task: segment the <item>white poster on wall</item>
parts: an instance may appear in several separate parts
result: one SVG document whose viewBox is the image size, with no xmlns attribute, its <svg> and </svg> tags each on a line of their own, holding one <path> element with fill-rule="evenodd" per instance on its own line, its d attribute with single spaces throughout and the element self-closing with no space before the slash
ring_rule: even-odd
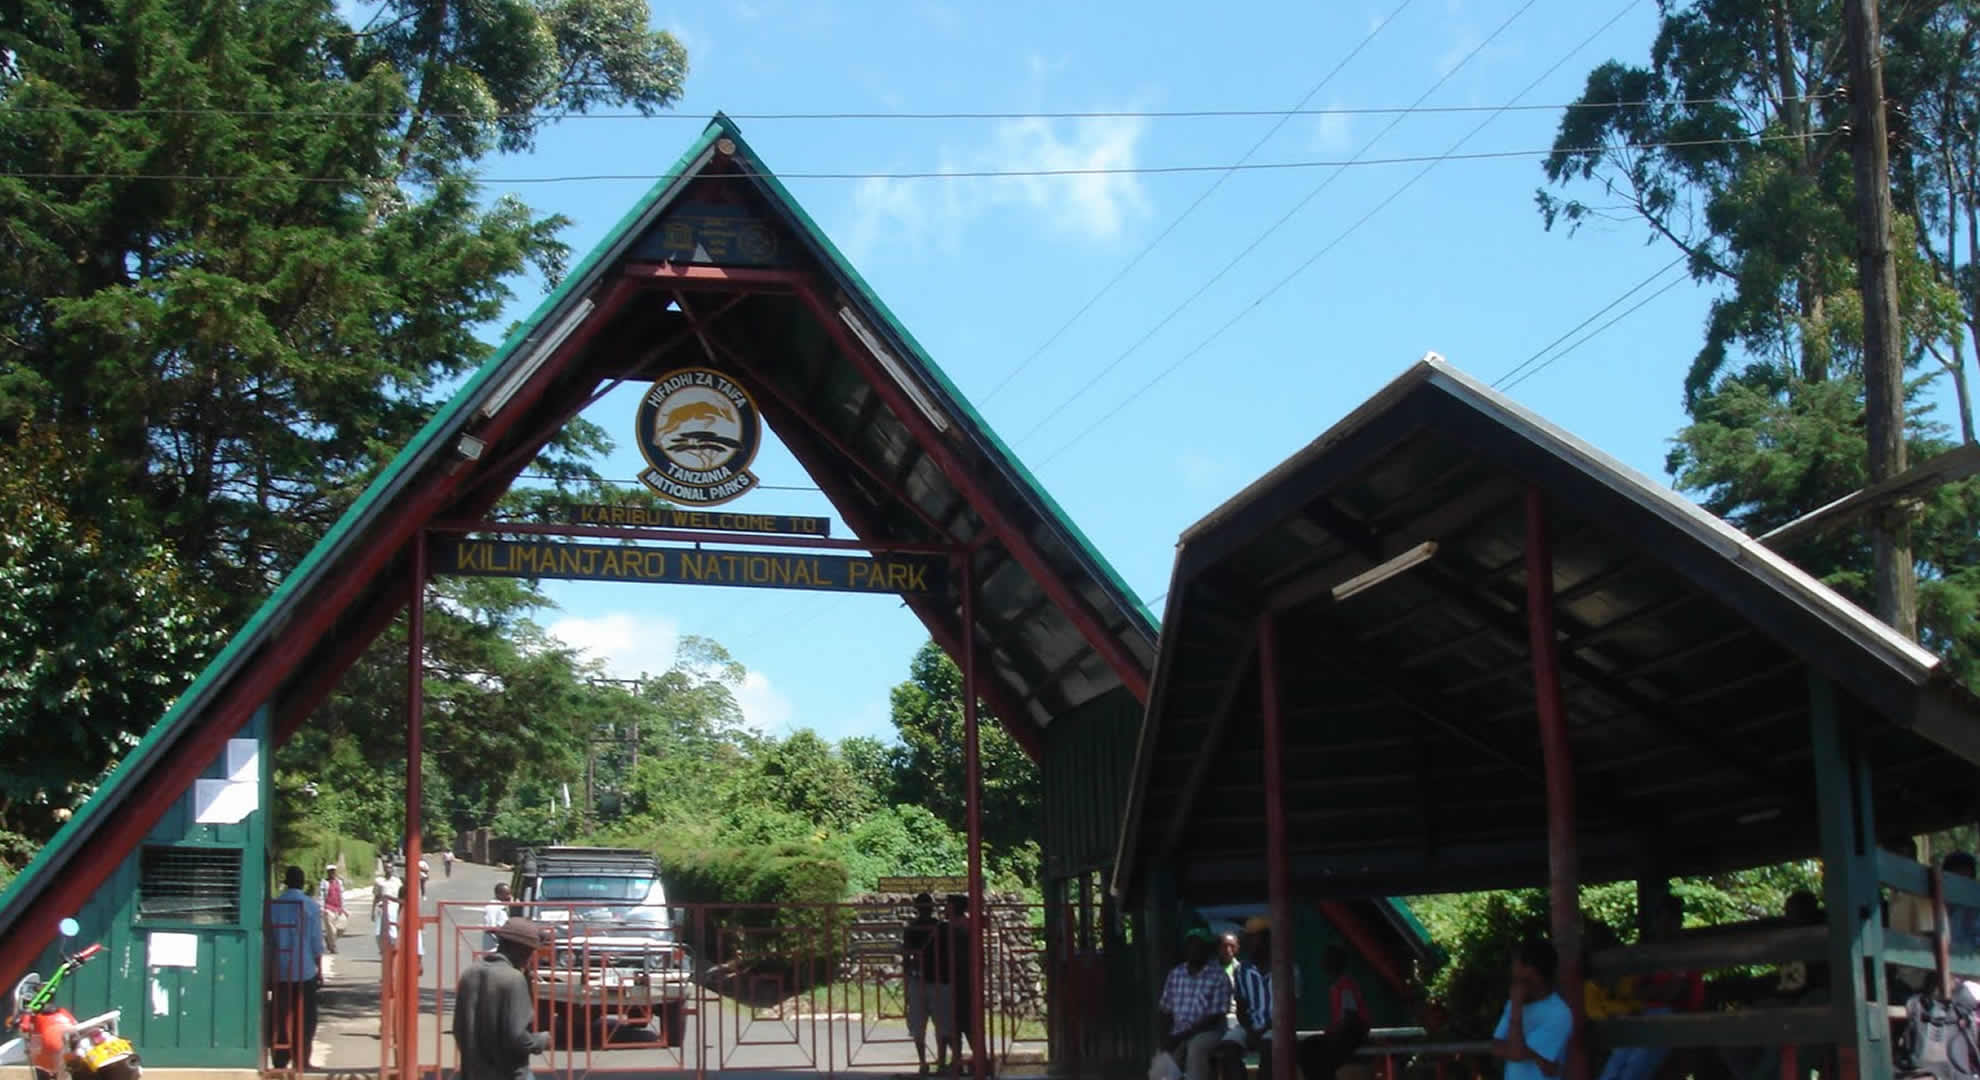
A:
<svg viewBox="0 0 1980 1080">
<path fill-rule="evenodd" d="M 258 807 L 258 784 L 254 782 L 238 782 L 227 780 L 201 779 L 194 782 L 195 820 L 200 824 L 238 824 Z"/>
<path fill-rule="evenodd" d="M 251 739 L 230 739 L 226 745 L 225 764 L 226 777 L 230 782 L 243 783 L 254 783 L 259 781 L 258 756 L 259 740 Z"/>
<path fill-rule="evenodd" d="M 152 968 L 196 968 L 199 938 L 195 934 L 181 933 L 153 932 L 148 936 L 147 965 Z"/>
</svg>

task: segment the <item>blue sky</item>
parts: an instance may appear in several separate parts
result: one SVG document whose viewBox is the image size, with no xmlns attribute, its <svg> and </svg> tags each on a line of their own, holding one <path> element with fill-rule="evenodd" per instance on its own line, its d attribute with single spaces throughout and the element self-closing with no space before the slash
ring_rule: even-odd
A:
<svg viewBox="0 0 1980 1080">
<path fill-rule="evenodd" d="M 1635 223 L 1601 224 L 1572 236 L 1544 231 L 1532 198 L 1543 178 L 1536 157 L 1444 162 L 1341 238 L 1421 170 L 1419 163 L 1233 174 L 1127 276 L 1034 358 L 1073 314 L 1217 180 L 1214 173 L 1037 179 L 789 180 L 793 193 L 1144 599 L 1164 594 L 1178 532 L 1330 425 L 1429 349 L 1487 381 L 1498 378 L 1673 258 Z M 512 190 L 538 209 L 571 216 L 570 243 L 585 251 L 648 186 L 643 181 L 508 185 L 507 177 L 665 171 L 712 113 L 1289 109 L 1402 2 L 1195 4 L 727 2 L 709 5 L 656 4 L 655 19 L 685 43 L 693 66 L 677 118 L 565 120 L 530 153 L 489 163 L 490 195 Z M 541 623 L 622 674 L 664 670 L 682 633 L 723 642 L 752 673 L 740 696 L 751 722 L 774 732 L 809 726 L 828 736 L 889 733 L 887 697 L 926 634 L 894 600 L 790 592 L 553 582 Z M 1655 4 L 1641 0 L 1585 47 L 1576 47 L 1617 14 L 1622 0 L 1411 0 L 1308 107 L 1406 106 L 1448 75 L 1426 105 L 1501 106 L 1560 63 L 1519 101 L 1540 106 L 1573 100 L 1589 68 L 1612 57 L 1640 61 L 1654 32 Z M 1253 118 L 957 121 L 741 121 L 753 148 L 779 173 L 1204 165 L 1235 163 L 1278 121 Z M 1668 438 L 1681 423 L 1680 387 L 1710 296 L 1685 282 L 1512 390 L 1516 399 L 1660 479 Z M 1444 154 L 1490 113 L 1412 114 L 1371 145 L 1391 116 L 1294 116 L 1252 159 L 1261 162 Z M 1464 145 L 1463 152 L 1540 150 L 1551 144 L 1558 109 L 1500 114 Z M 627 387 L 586 414 L 623 440 L 605 475 L 630 479 L 640 467 L 629 437 L 638 389 Z M 764 490 L 732 505 L 766 513 L 830 513 L 815 491 Z M 754 469 L 767 485 L 810 485 L 790 456 L 772 445 Z M 1257 247 L 1186 307 L 1175 309 L 1262 235 Z M 510 314 L 520 318 L 541 296 L 525 285 Z M 1458 65 L 1516 11 L 1501 35 Z"/>
</svg>

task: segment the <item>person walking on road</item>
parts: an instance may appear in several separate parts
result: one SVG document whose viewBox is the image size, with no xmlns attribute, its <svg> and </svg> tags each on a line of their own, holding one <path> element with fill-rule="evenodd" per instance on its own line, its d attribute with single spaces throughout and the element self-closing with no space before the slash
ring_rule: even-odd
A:
<svg viewBox="0 0 1980 1080">
<path fill-rule="evenodd" d="M 317 899 L 322 915 L 324 948 L 327 953 L 335 954 L 338 950 L 337 943 L 347 924 L 347 914 L 344 901 L 343 888 L 337 865 L 333 863 L 327 866 L 319 886 Z"/>
<path fill-rule="evenodd" d="M 926 1043 L 928 1025 L 933 1021 L 937 1036 L 936 1070 L 946 1072 L 949 1046 L 954 1030 L 954 1001 L 948 973 L 946 924 L 936 918 L 933 897 L 924 891 L 914 899 L 915 915 L 903 929 L 903 962 L 907 1020 L 917 1053 L 921 1075 L 927 1075 L 929 1071 Z"/>
<path fill-rule="evenodd" d="M 483 952 L 494 952 L 498 946 L 495 930 L 505 924 L 512 915 L 510 886 L 506 883 L 497 883 L 493 888 L 494 902 L 483 906 L 482 924 L 486 929 L 483 938 Z"/>
<path fill-rule="evenodd" d="M 457 1080 L 532 1080 L 531 1056 L 548 1050 L 549 1035 L 531 1031 L 535 1012 L 525 971 L 545 938 L 544 931 L 533 921 L 515 916 L 493 931 L 498 948 L 463 971 L 457 985 L 453 1030 L 458 1052 Z"/>
<path fill-rule="evenodd" d="M 443 868 L 444 876 L 450 880 L 454 863 L 454 855 L 450 847 L 443 850 L 442 854 Z"/>
<path fill-rule="evenodd" d="M 959 1074 L 962 1067 L 962 1050 L 965 1040 L 970 1045 L 973 1061 L 982 1058 L 982 1033 L 975 1029 L 973 988 L 976 975 L 973 966 L 972 942 L 977 929 L 970 920 L 969 897 L 953 893 L 948 898 L 947 945 L 946 956 L 951 989 L 953 1021 L 951 1043 L 954 1055 L 950 1061 L 952 1074 Z"/>
<path fill-rule="evenodd" d="M 271 919 L 275 949 L 276 984 L 274 991 L 275 1030 L 272 1038 L 271 1063 L 276 1070 L 288 1069 L 292 1054 L 301 1062 L 301 1069 L 311 1069 L 310 1052 L 318 1022 L 318 993 L 324 944 L 321 908 L 304 890 L 306 879 L 301 866 L 289 866 L 285 873 L 285 889 L 272 903 Z"/>
</svg>

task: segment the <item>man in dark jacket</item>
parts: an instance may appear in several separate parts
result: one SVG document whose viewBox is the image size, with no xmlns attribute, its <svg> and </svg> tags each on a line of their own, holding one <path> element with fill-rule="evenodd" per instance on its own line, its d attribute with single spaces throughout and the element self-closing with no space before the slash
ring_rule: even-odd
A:
<svg viewBox="0 0 1980 1080">
<path fill-rule="evenodd" d="M 453 1029 L 458 1051 L 458 1080 L 531 1080 L 530 1056 L 548 1049 L 548 1034 L 531 1032 L 535 1012 L 525 971 L 545 936 L 543 930 L 531 920 L 515 916 L 493 931 L 497 950 L 466 969 L 458 982 Z"/>
</svg>

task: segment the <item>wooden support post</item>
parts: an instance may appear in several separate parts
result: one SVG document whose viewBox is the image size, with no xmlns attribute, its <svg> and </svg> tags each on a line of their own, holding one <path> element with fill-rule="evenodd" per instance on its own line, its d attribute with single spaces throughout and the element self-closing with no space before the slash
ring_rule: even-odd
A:
<svg viewBox="0 0 1980 1080">
<path fill-rule="evenodd" d="M 1269 611 L 1259 616 L 1257 631 L 1257 652 L 1260 678 L 1267 857 L 1268 898 L 1271 923 L 1271 970 L 1273 1026 L 1269 1036 L 1274 1040 L 1272 1080 L 1296 1080 L 1293 1036 L 1280 1037 L 1282 1032 L 1297 1030 L 1297 1005 L 1295 997 L 1291 892 L 1282 746 L 1283 730 L 1275 619 Z"/>
<path fill-rule="evenodd" d="M 419 961 L 421 884 L 418 871 L 422 853 L 423 688 L 424 608 L 427 567 L 427 533 L 422 529 L 412 537 L 411 590 L 408 606 L 408 666 L 405 816 L 405 865 L 399 910 L 398 942 L 395 951 L 400 966 L 399 1059 L 402 1080 L 418 1080 Z"/>
<path fill-rule="evenodd" d="M 1588 1061 L 1579 1033 L 1584 1029 L 1583 968 L 1573 761 L 1559 676 L 1560 667 L 1554 619 L 1554 581 L 1552 556 L 1544 496 L 1535 488 L 1527 490 L 1526 508 L 1525 567 L 1527 583 L 1527 615 L 1536 704 L 1546 786 L 1552 938 L 1559 957 L 1556 988 L 1571 1010 L 1576 1036 L 1570 1040 L 1563 1074 L 1567 1080 L 1588 1080 Z"/>
<path fill-rule="evenodd" d="M 960 611 L 961 664 L 965 745 L 968 902 L 970 933 L 968 942 L 971 983 L 968 992 L 968 1031 L 974 1080 L 986 1080 L 989 1071 L 985 1052 L 991 1042 L 985 1029 L 986 940 L 989 930 L 986 921 L 981 854 L 982 828 L 980 744 L 977 708 L 977 675 L 974 615 L 974 578 L 971 555 L 959 557 L 961 594 Z"/>
<path fill-rule="evenodd" d="M 1885 1001 L 1880 903 L 1875 864 L 1875 830 L 1868 763 L 1850 734 L 1842 730 L 1835 687 L 1825 676 L 1811 671 L 1809 678 L 1811 748 L 1815 771 L 1824 874 L 1824 893 L 1830 940 L 1830 976 L 1840 1076 L 1847 1080 L 1891 1080 L 1893 1069 Z"/>
</svg>

